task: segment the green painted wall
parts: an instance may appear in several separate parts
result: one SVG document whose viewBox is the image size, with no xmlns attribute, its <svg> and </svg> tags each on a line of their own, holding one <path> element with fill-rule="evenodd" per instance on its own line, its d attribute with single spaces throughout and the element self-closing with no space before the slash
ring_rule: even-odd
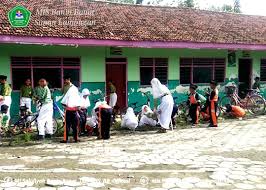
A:
<svg viewBox="0 0 266 190">
<path fill-rule="evenodd" d="M 1 67 L 0 74 L 7 74 L 10 82 L 10 56 L 48 56 L 81 57 L 81 79 L 82 83 L 81 88 L 88 88 L 92 91 L 91 101 L 95 100 L 103 96 L 105 92 L 105 57 L 111 57 L 110 52 L 108 47 L 93 47 L 51 46 L 29 45 L 0 45 L 0 63 Z M 195 57 L 210 58 L 214 57 L 219 58 L 227 58 L 227 51 L 225 50 L 178 49 L 156 49 L 134 48 L 122 48 L 123 55 L 113 57 L 122 57 L 127 58 L 128 66 L 128 98 L 129 104 L 138 101 L 142 104 L 146 102 L 146 97 L 140 92 L 150 92 L 150 88 L 140 86 L 139 57 L 165 57 L 169 59 L 168 80 L 168 86 L 174 96 L 178 96 L 178 102 L 186 99 L 186 93 L 188 89 L 188 86 L 181 86 L 179 83 L 179 59 L 182 57 Z M 253 77 L 260 75 L 260 58 L 266 58 L 266 51 L 262 52 L 256 51 L 257 52 L 251 51 L 250 56 L 253 61 Z M 238 64 L 234 67 L 226 67 L 226 79 L 224 84 L 221 84 L 221 93 L 223 90 L 223 86 L 229 82 L 233 82 L 237 83 L 238 79 Z M 14 92 L 13 97 L 12 111 L 17 113 L 18 101 L 18 92 Z M 243 56 L 242 51 L 237 51 L 237 60 Z M 199 90 L 202 91 L 208 86 L 200 85 Z M 263 92 L 266 96 L 266 82 L 263 86 Z"/>
</svg>

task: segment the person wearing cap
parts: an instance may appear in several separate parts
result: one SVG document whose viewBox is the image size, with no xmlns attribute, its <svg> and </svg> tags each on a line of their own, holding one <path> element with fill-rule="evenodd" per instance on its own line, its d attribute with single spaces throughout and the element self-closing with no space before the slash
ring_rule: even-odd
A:
<svg viewBox="0 0 266 190">
<path fill-rule="evenodd" d="M 254 81 L 255 79 L 255 81 L 252 87 L 252 89 L 259 91 L 260 91 L 260 77 L 255 77 Z"/>
<path fill-rule="evenodd" d="M 10 119 L 10 108 L 12 101 L 11 96 L 12 90 L 10 86 L 7 82 L 7 76 L 3 75 L 0 75 L 1 90 L 0 91 L 1 98 L 0 103 L 0 108 L 3 105 L 7 105 L 8 107 L 8 109 L 7 114 Z"/>
<path fill-rule="evenodd" d="M 53 135 L 53 104 L 50 90 L 48 87 L 46 79 L 43 78 L 39 80 L 39 86 L 37 86 L 34 90 L 34 92 L 33 99 L 39 101 L 39 102 L 41 105 L 37 119 L 37 123 L 39 136 L 39 140 L 44 140 L 46 134 L 46 137 L 51 138 L 51 135 Z"/>
<path fill-rule="evenodd" d="M 200 103 L 200 99 L 199 94 L 196 92 L 197 86 L 198 85 L 190 84 L 189 90 L 190 92 L 188 99 L 189 110 L 189 114 L 192 120 L 191 123 L 192 121 L 192 127 L 195 127 L 199 122 L 199 115 Z"/>
<path fill-rule="evenodd" d="M 31 85 L 31 81 L 30 79 L 26 79 L 25 82 L 25 84 L 21 86 L 20 91 L 20 106 L 26 106 L 31 112 L 31 106 L 33 93 L 33 89 Z"/>
<path fill-rule="evenodd" d="M 211 90 L 208 102 L 209 106 L 208 105 L 210 116 L 210 123 L 209 127 L 218 127 L 218 123 L 217 119 L 218 119 L 217 111 L 218 103 L 218 97 L 219 99 L 218 95 L 219 91 L 218 93 L 217 85 L 218 85 L 216 81 L 213 80 L 210 82 L 210 86 Z"/>
<path fill-rule="evenodd" d="M 86 128 L 87 114 L 87 110 L 89 106 L 90 108 L 90 102 L 89 97 L 90 93 L 88 89 L 86 87 L 84 90 L 83 88 L 81 95 L 80 94 L 81 98 L 80 96 L 81 102 L 81 106 L 79 111 L 80 121 L 81 135 L 84 135 L 86 132 Z"/>
<path fill-rule="evenodd" d="M 64 139 L 61 141 L 59 142 L 63 143 L 67 143 L 69 139 L 68 140 L 70 129 L 72 129 L 74 142 L 79 142 L 78 137 L 79 128 L 80 118 L 78 113 L 80 109 L 81 105 L 81 98 L 78 89 L 75 85 L 71 84 L 71 85 L 66 92 L 62 100 L 61 101 L 62 104 L 65 108 L 65 116 L 64 135 Z"/>
<path fill-rule="evenodd" d="M 72 82 L 71 81 L 71 77 L 67 75 L 65 75 L 64 78 L 64 85 L 62 89 L 62 94 L 65 95 L 71 86 L 73 86 Z"/>
</svg>

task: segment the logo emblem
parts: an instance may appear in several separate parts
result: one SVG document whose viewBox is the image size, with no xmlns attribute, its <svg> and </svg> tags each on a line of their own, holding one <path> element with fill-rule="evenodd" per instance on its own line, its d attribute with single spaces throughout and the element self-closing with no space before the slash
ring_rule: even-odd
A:
<svg viewBox="0 0 266 190">
<path fill-rule="evenodd" d="M 10 23 L 12 27 L 27 27 L 30 20 L 31 14 L 31 12 L 29 10 L 22 6 L 16 6 L 8 12 L 8 18 Z"/>
</svg>

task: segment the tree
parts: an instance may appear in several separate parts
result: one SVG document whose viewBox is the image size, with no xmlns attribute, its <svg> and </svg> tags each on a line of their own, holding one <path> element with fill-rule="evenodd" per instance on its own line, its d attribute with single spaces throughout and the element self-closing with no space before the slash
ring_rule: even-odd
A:
<svg viewBox="0 0 266 190">
<path fill-rule="evenodd" d="M 234 12 L 234 10 L 232 6 L 227 4 L 225 4 L 221 7 L 221 11 L 224 12 Z"/>
<path fill-rule="evenodd" d="M 237 13 L 241 13 L 241 7 L 240 0 L 234 0 L 234 8 L 233 12 Z"/>
<path fill-rule="evenodd" d="M 192 8 L 195 7 L 195 4 L 194 0 L 184 0 L 183 3 L 183 7 L 188 7 Z"/>
</svg>

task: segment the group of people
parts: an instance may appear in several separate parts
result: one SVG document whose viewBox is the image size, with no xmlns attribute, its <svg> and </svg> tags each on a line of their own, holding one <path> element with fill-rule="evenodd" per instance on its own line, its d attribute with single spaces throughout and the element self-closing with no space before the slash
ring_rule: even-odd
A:
<svg viewBox="0 0 266 190">
<path fill-rule="evenodd" d="M 64 85 L 62 89 L 62 93 L 63 97 L 61 101 L 65 111 L 64 134 L 64 138 L 61 142 L 66 144 L 69 140 L 69 135 L 70 129 L 72 129 L 74 142 L 79 142 L 78 136 L 85 134 L 91 129 L 96 128 L 96 132 L 99 139 L 110 139 L 110 133 L 111 119 L 113 115 L 113 110 L 116 105 L 117 99 L 116 88 L 112 81 L 108 82 L 110 96 L 109 105 L 104 101 L 98 101 L 92 111 L 92 117 L 87 121 L 87 112 L 90 105 L 89 95 L 90 91 L 85 88 L 80 94 L 77 87 L 71 81 L 70 76 L 64 76 Z M 154 111 L 147 105 L 142 106 L 141 114 L 139 119 L 137 119 L 132 108 L 128 108 L 126 114 L 122 120 L 121 127 L 127 127 L 133 130 L 137 127 L 145 125 L 154 126 L 159 126 L 159 132 L 163 133 L 170 128 L 171 122 L 174 122 L 173 117 L 177 111 L 174 104 L 173 98 L 169 89 L 156 78 L 151 79 L 152 92 L 154 103 Z M 31 84 L 31 80 L 27 79 L 20 90 L 20 106 L 25 107 L 31 110 L 32 102 L 38 102 L 39 108 L 39 115 L 37 119 L 38 133 L 39 140 L 42 140 L 46 137 L 50 138 L 53 133 L 53 102 L 51 93 L 46 80 L 42 78 L 39 81 L 38 86 L 33 89 Z M 210 127 L 218 127 L 217 116 L 218 96 L 217 81 L 210 81 L 210 90 L 206 103 L 202 111 L 201 104 L 201 96 L 197 91 L 197 85 L 191 84 L 189 88 L 189 96 L 187 102 L 189 106 L 189 114 L 193 128 L 199 123 L 199 112 L 201 108 L 202 113 L 206 114 L 210 122 Z M 10 86 L 7 82 L 7 76 L 0 75 L 1 91 L 0 90 L 1 125 L 7 125 L 10 118 L 11 94 L 12 90 Z M 238 117 L 244 117 L 245 111 L 238 106 L 226 105 L 227 111 Z M 253 88 L 259 88 L 259 78 L 256 78 Z"/>
</svg>

